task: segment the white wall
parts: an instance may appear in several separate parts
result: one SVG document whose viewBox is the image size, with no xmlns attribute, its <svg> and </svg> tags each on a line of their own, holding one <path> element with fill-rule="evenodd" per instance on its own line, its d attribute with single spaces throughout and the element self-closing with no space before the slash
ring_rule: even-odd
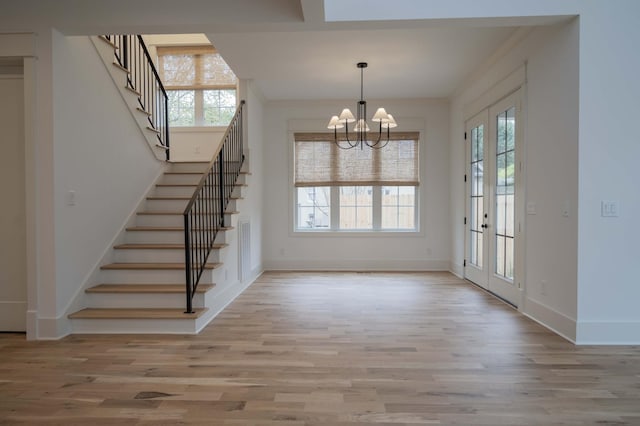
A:
<svg viewBox="0 0 640 426">
<path fill-rule="evenodd" d="M 67 306 L 80 290 L 116 235 L 149 187 L 164 167 L 164 163 L 156 160 L 92 44 L 88 37 L 65 37 L 57 32 L 53 35 L 53 107 L 55 236 L 55 310 L 58 321 L 64 323 Z M 75 205 L 70 205 L 69 191 L 75 191 Z"/>
<path fill-rule="evenodd" d="M 543 27 L 517 35 L 521 40 L 508 52 L 489 66 L 453 99 L 451 111 L 452 119 L 451 165 L 452 181 L 451 208 L 455 221 L 452 227 L 452 270 L 461 275 L 464 256 L 464 227 L 460 218 L 464 216 L 465 187 L 461 177 L 465 170 L 464 120 L 506 94 L 501 82 L 515 70 L 527 63 L 523 121 L 524 128 L 524 158 L 523 171 L 525 203 L 532 202 L 536 204 L 536 214 L 520 217 L 524 230 L 524 272 L 517 278 L 524 286 L 524 302 L 519 309 L 571 339 L 575 339 L 577 284 L 577 226 L 578 92 L 578 21 L 575 19 L 568 23 L 552 27 Z M 564 218 L 562 214 L 565 203 L 570 205 L 569 216 Z M 486 102 L 475 103 L 480 98 Z"/>
<path fill-rule="evenodd" d="M 636 128 L 640 114 L 640 56 L 637 49 L 640 44 L 640 2 L 633 0 L 619 0 L 615 2 L 602 2 L 590 0 L 580 18 L 580 92 L 579 207 L 580 211 L 578 265 L 578 341 L 584 343 L 640 343 L 640 282 L 637 271 L 640 234 L 638 219 L 640 211 L 640 193 L 637 182 L 640 142 Z M 609 218 L 599 216 L 602 200 L 612 200 L 619 202 L 619 217 Z"/>
<path fill-rule="evenodd" d="M 448 228 L 449 224 L 448 125 L 448 102 L 441 100 L 403 100 L 367 101 L 372 107 L 384 104 L 386 109 L 392 112 L 399 124 L 398 130 L 421 130 L 421 183 L 419 187 L 420 219 L 421 232 L 417 234 L 383 233 L 365 235 L 352 233 L 347 236 L 335 234 L 293 234 L 292 144 L 291 127 L 296 121 L 311 120 L 318 125 L 312 131 L 324 131 L 329 117 L 346 105 L 355 104 L 354 100 L 329 102 L 298 101 L 267 103 L 265 115 L 264 159 L 265 169 L 265 200 L 264 209 L 265 237 L 263 246 L 265 269 L 382 270 L 440 270 L 448 268 L 449 248 Z M 408 123 L 419 123 L 418 128 L 407 128 Z"/>
<path fill-rule="evenodd" d="M 227 127 L 187 127 L 183 128 L 177 127 L 170 127 L 170 157 L 172 161 L 210 161 L 216 153 Z"/>
<path fill-rule="evenodd" d="M 22 75 L 5 75 L 0 69 L 0 129 L 2 129 L 2 155 L 0 155 L 0 194 L 2 194 L 2 209 L 0 209 L 0 287 L 0 331 L 25 331 L 27 306 L 26 251 L 25 143 L 24 130 L 24 95 Z"/>
<path fill-rule="evenodd" d="M 253 276 L 263 272 L 263 242 L 265 230 L 264 203 L 269 198 L 264 195 L 265 172 L 264 161 L 264 116 L 265 112 L 264 101 L 260 93 L 251 82 L 247 82 L 245 92 L 246 102 L 245 108 L 247 129 L 246 134 L 247 138 L 246 145 L 248 149 L 247 156 L 247 169 L 251 174 L 247 180 L 249 186 L 245 189 L 246 195 L 245 209 L 241 214 L 241 219 L 250 221 L 251 227 L 251 269 Z"/>
</svg>

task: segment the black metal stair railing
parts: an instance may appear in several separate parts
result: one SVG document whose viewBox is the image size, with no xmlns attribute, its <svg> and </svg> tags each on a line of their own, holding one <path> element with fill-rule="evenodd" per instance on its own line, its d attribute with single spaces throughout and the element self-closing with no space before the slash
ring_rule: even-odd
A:
<svg viewBox="0 0 640 426">
<path fill-rule="evenodd" d="M 184 224 L 186 286 L 186 313 L 193 313 L 192 301 L 214 243 L 219 231 L 225 227 L 225 211 L 230 200 L 244 160 L 243 145 L 243 108 L 246 101 L 242 100 L 221 141 L 220 147 L 209 164 L 183 213 Z"/>
<path fill-rule="evenodd" d="M 115 47 L 115 59 L 120 66 L 128 71 L 127 84 L 130 89 L 137 94 L 141 110 L 147 114 L 150 128 L 155 132 L 158 140 L 158 145 L 165 149 L 167 161 L 170 157 L 169 146 L 169 128 L 168 105 L 168 96 L 142 37 L 138 35 L 104 35 Z"/>
</svg>

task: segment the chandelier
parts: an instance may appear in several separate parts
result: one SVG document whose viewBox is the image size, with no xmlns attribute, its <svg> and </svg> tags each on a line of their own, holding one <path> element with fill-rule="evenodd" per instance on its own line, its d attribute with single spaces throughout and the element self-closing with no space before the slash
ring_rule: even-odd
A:
<svg viewBox="0 0 640 426">
<path fill-rule="evenodd" d="M 362 149 L 365 145 L 371 148 L 378 149 L 385 147 L 388 143 L 390 138 L 390 129 L 398 126 L 392 115 L 387 113 L 384 108 L 378 108 L 371 121 L 378 123 L 378 133 L 369 135 L 370 129 L 366 121 L 367 109 L 366 102 L 363 95 L 363 70 L 369 65 L 365 62 L 361 62 L 356 65 L 360 69 L 361 93 L 360 100 L 357 105 L 356 116 L 346 107 L 339 116 L 333 114 L 327 127 L 334 130 L 334 143 L 339 147 L 343 149 L 351 149 L 359 146 Z M 356 122 L 353 128 L 354 136 L 350 139 L 349 135 L 348 124 Z M 345 128 L 344 137 L 338 135 L 338 129 Z M 386 132 L 386 139 L 383 137 Z"/>
</svg>

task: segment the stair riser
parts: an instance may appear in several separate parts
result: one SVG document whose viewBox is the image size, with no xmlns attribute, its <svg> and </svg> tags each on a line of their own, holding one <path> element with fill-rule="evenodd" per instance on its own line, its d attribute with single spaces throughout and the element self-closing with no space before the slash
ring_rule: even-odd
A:
<svg viewBox="0 0 640 426">
<path fill-rule="evenodd" d="M 185 174 L 165 174 L 158 183 L 171 184 L 185 184 L 196 185 L 200 182 L 202 175 L 198 172 L 200 174 L 191 174 L 193 173 Z M 241 174 L 237 176 L 236 184 L 247 184 L 247 174 Z"/>
<path fill-rule="evenodd" d="M 184 219 L 182 215 L 138 215 L 136 222 L 137 226 L 148 227 L 176 227 L 183 226 L 184 222 Z M 234 220 L 236 215 L 229 214 L 225 214 L 225 224 L 229 225 L 233 225 L 235 223 Z"/>
<path fill-rule="evenodd" d="M 208 167 L 210 163 L 171 163 L 170 170 L 172 172 L 204 172 Z"/>
<path fill-rule="evenodd" d="M 188 200 L 146 200 L 144 211 L 157 212 L 172 211 L 183 212 L 187 205 Z"/>
<path fill-rule="evenodd" d="M 195 334 L 200 327 L 198 320 L 145 320 L 127 319 L 117 320 L 95 319 L 71 319 L 72 325 L 73 333 L 82 334 Z"/>
<path fill-rule="evenodd" d="M 201 179 L 201 175 L 191 175 L 193 174 L 185 175 L 176 175 L 166 174 L 161 178 L 160 183 L 167 184 L 186 184 L 197 185 Z"/>
<path fill-rule="evenodd" d="M 145 207 L 144 211 L 157 212 L 164 212 L 168 211 L 172 212 L 176 211 L 179 212 L 183 212 L 187 205 L 188 200 L 146 200 Z M 230 199 L 225 210 L 226 211 L 233 211 L 237 210 L 236 205 L 238 200 Z"/>
<path fill-rule="evenodd" d="M 117 263 L 173 263 L 180 263 L 184 262 L 185 255 L 184 250 L 172 249 L 120 249 L 115 251 L 114 261 Z M 212 263 L 216 263 L 219 262 L 219 250 L 214 249 L 210 254 L 208 261 Z"/>
<path fill-rule="evenodd" d="M 184 233 L 181 229 L 180 231 L 127 231 L 125 238 L 127 243 L 153 243 L 184 244 Z"/>
<path fill-rule="evenodd" d="M 183 226 L 184 223 L 184 219 L 182 215 L 138 215 L 136 221 L 136 226 L 151 227 L 174 227 Z"/>
<path fill-rule="evenodd" d="M 178 308 L 182 307 L 186 308 L 186 289 L 185 293 L 161 294 L 123 293 L 118 294 L 114 293 L 91 293 L 87 294 L 88 307 L 97 308 Z M 196 293 L 193 299 L 193 308 L 204 308 L 204 293 Z"/>
<path fill-rule="evenodd" d="M 194 193 L 196 188 L 195 186 L 179 187 L 172 187 L 156 186 L 153 192 L 153 196 L 168 197 L 172 197 L 176 196 L 181 197 L 191 197 Z M 243 197 L 243 187 L 237 186 L 233 189 L 232 196 L 235 197 Z M 213 194 L 214 198 L 217 195 Z"/>
<path fill-rule="evenodd" d="M 121 283 L 132 283 L 136 284 L 149 283 L 169 284 L 176 283 L 184 283 L 186 279 L 184 270 L 102 270 L 102 281 L 116 284 Z M 212 270 L 205 270 L 202 275 L 201 282 L 212 283 Z"/>
<path fill-rule="evenodd" d="M 157 186 L 154 190 L 154 196 L 182 196 L 191 197 L 193 194 L 196 188 L 195 186 L 179 187 L 169 187 Z"/>
</svg>

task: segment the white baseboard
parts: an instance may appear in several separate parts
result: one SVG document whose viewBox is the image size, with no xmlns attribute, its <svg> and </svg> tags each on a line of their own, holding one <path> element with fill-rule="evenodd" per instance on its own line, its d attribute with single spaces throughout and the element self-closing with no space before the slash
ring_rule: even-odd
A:
<svg viewBox="0 0 640 426">
<path fill-rule="evenodd" d="M 525 297 L 523 305 L 520 310 L 522 314 L 526 316 L 571 342 L 576 344 L 576 320 L 565 315 L 541 303 L 529 298 Z"/>
<path fill-rule="evenodd" d="M 15 332 L 27 332 L 27 302 L 15 302 L 0 302 L 0 331 Z"/>
<path fill-rule="evenodd" d="M 70 334 L 72 330 L 71 328 L 71 324 L 66 315 L 56 318 L 38 318 L 37 323 L 38 336 L 37 337 L 38 340 L 58 340 Z"/>
<path fill-rule="evenodd" d="M 579 321 L 577 324 L 577 334 L 576 343 L 579 345 L 640 345 L 640 321 Z"/>
<path fill-rule="evenodd" d="M 209 309 L 206 320 L 202 324 L 195 333 L 199 333 L 232 302 L 258 279 L 264 271 L 261 266 L 252 270 L 251 273 L 250 278 L 244 282 L 237 282 L 227 287 L 221 292 L 215 295 L 215 301 L 212 306 L 207 306 Z"/>
<path fill-rule="evenodd" d="M 265 270 L 276 271 L 378 271 L 449 271 L 449 260 L 412 260 L 364 259 L 287 259 L 285 260 L 269 260 L 265 262 Z"/>
<path fill-rule="evenodd" d="M 462 264 L 451 262 L 449 267 L 449 271 L 457 277 L 461 279 L 464 279 L 464 268 Z"/>
</svg>

